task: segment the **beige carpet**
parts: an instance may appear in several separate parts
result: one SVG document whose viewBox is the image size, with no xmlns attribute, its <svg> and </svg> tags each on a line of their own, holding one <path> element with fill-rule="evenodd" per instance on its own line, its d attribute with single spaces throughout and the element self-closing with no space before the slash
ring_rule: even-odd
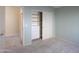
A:
<svg viewBox="0 0 79 59">
<path fill-rule="evenodd" d="M 8 37 L 4 36 L 1 38 L 0 39 L 0 49 L 3 48 L 15 48 L 23 46 L 22 45 L 22 41 L 19 36 L 6 36 Z"/>
<path fill-rule="evenodd" d="M 33 41 L 32 45 L 31 45 L 24 47 L 11 49 L 6 49 L 0 50 L 0 52 L 9 53 L 78 53 L 79 51 L 79 45 L 73 42 L 60 39 L 49 39 L 45 40 L 41 40 Z"/>
</svg>

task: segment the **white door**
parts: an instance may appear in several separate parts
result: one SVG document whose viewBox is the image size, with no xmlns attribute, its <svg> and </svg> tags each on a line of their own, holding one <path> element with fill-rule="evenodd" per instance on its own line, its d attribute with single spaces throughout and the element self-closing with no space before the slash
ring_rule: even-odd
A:
<svg viewBox="0 0 79 59">
<path fill-rule="evenodd" d="M 41 38 L 40 37 L 40 17 L 39 12 L 33 12 L 32 15 L 32 40 L 37 39 Z"/>
<path fill-rule="evenodd" d="M 46 12 L 48 11 L 44 12 L 43 13 L 43 39 L 48 39 L 54 37 L 54 31 L 55 33 L 54 28 L 54 17 L 52 12 Z"/>
</svg>

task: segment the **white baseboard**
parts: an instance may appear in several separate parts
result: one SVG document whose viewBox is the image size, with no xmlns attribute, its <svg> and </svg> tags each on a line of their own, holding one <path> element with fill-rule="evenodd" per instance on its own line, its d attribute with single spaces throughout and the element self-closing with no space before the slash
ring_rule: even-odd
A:
<svg viewBox="0 0 79 59">
<path fill-rule="evenodd" d="M 18 37 L 19 36 L 18 32 L 17 34 L 6 35 L 3 37 L 7 38 L 14 37 Z"/>
</svg>

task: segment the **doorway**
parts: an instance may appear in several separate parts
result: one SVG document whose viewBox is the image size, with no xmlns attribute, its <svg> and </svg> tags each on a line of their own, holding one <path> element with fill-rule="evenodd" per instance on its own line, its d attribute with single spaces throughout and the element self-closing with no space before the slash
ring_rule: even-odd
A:
<svg viewBox="0 0 79 59">
<path fill-rule="evenodd" d="M 18 47 L 22 47 L 23 46 L 22 41 L 23 43 L 22 33 L 23 29 L 22 31 L 23 27 L 23 23 L 21 22 L 23 22 L 22 15 L 23 17 L 22 11 L 20 7 L 6 7 L 5 6 L 6 10 L 5 16 L 6 14 L 5 21 L 5 40 L 6 38 L 5 43 L 5 47 L 10 48 Z"/>
<path fill-rule="evenodd" d="M 42 12 L 39 12 L 36 11 L 32 12 L 32 40 L 34 40 L 41 39 L 42 41 Z"/>
</svg>

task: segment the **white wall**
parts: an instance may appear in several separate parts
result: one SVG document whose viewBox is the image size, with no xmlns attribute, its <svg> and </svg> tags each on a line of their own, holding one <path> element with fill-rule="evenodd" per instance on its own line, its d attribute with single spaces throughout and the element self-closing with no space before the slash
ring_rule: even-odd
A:
<svg viewBox="0 0 79 59">
<path fill-rule="evenodd" d="M 72 41 L 78 43 L 79 43 L 79 7 L 75 7 L 77 6 L 73 7 L 63 7 L 55 10 L 55 15 L 56 23 L 55 21 L 56 25 L 56 37 L 66 38 L 64 39 Z"/>
<path fill-rule="evenodd" d="M 0 34 L 3 33 L 4 35 L 5 29 L 5 7 L 0 7 Z"/>
<path fill-rule="evenodd" d="M 19 16 L 19 9 L 16 7 L 5 7 L 5 19 L 6 17 L 5 22 L 5 35 L 7 36 L 11 36 L 19 34 L 19 19 L 20 21 Z"/>
<path fill-rule="evenodd" d="M 3 33 L 4 35 L 5 31 L 5 7 L 2 7 L 1 5 L 0 10 L 0 34 Z M 4 47 L 4 43 L 5 44 L 3 36 L 0 35 L 0 48 Z"/>
<path fill-rule="evenodd" d="M 43 13 L 43 39 L 47 39 L 53 37 L 55 37 L 55 30 L 54 26 L 55 28 L 54 23 L 54 9 L 50 8 L 52 7 L 41 6 L 37 7 L 33 7 L 29 6 L 31 7 L 27 6 L 28 7 L 23 7 L 23 15 L 24 25 L 23 23 L 24 29 L 23 27 L 24 31 L 23 34 L 24 32 L 24 38 L 23 36 L 24 40 L 24 45 L 32 44 L 31 43 L 31 35 L 32 37 L 31 32 L 31 26 L 32 22 L 31 24 L 32 16 L 32 11 L 42 11 Z M 52 16 L 53 16 L 53 17 L 52 18 Z M 52 25 L 51 26 L 51 24 L 52 24 Z M 47 36 L 47 37 L 46 38 L 46 36 Z"/>
</svg>

